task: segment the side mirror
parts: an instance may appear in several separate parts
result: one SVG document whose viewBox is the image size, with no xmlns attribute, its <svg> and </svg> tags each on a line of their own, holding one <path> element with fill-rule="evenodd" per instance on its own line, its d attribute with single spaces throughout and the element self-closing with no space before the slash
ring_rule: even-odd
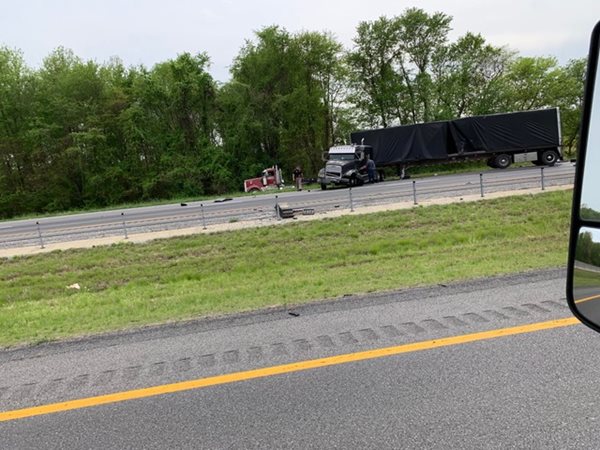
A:
<svg viewBox="0 0 600 450">
<path fill-rule="evenodd" d="M 600 87 L 598 83 L 598 71 L 600 44 L 600 21 L 592 32 L 588 61 L 579 144 L 573 201 L 569 251 L 567 289 L 567 298 L 570 309 L 579 320 L 600 333 Z"/>
</svg>

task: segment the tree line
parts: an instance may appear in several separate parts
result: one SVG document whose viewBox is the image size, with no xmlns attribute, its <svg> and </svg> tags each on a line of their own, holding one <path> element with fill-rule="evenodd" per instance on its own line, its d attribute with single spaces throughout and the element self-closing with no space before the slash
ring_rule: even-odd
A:
<svg viewBox="0 0 600 450">
<path fill-rule="evenodd" d="M 117 58 L 101 63 L 83 60 L 66 48 L 58 48 L 45 58 L 39 69 L 28 67 L 20 51 L 0 46 L 0 217 L 6 218 L 26 213 L 60 211 L 146 200 L 215 194 L 241 189 L 243 180 L 276 163 L 288 174 L 297 165 L 302 165 L 306 176 L 315 176 L 322 163 L 321 152 L 333 144 L 347 141 L 352 130 L 393 126 L 499 112 L 506 112 L 558 106 L 561 111 L 563 145 L 569 149 L 576 143 L 586 58 L 575 59 L 562 66 L 552 56 L 524 57 L 504 47 L 492 46 L 479 34 L 468 33 L 450 42 L 451 17 L 441 12 L 431 14 L 413 7 L 398 16 L 359 23 L 351 50 L 346 48 L 331 33 L 307 31 L 292 33 L 278 26 L 264 27 L 243 45 L 231 66 L 229 82 L 217 83 L 209 73 L 210 59 L 206 53 L 184 53 L 149 69 L 143 66 L 127 67 Z"/>
<path fill-rule="evenodd" d="M 600 267 L 600 242 L 594 242 L 592 233 L 586 231 L 579 234 L 576 246 L 575 259 L 581 262 Z"/>
</svg>

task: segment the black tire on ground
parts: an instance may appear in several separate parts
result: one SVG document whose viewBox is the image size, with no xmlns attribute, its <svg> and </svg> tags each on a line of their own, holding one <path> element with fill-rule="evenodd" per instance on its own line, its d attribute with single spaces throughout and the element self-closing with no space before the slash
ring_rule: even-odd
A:
<svg viewBox="0 0 600 450">
<path fill-rule="evenodd" d="M 321 183 L 321 190 L 326 190 L 327 188 L 327 184 L 325 183 Z"/>
<path fill-rule="evenodd" d="M 547 150 L 543 152 L 541 156 L 541 160 L 544 165 L 553 166 L 557 161 L 559 157 L 556 151 L 554 150 Z"/>
<path fill-rule="evenodd" d="M 349 183 L 349 187 L 356 187 L 358 183 L 357 184 L 357 179 L 355 175 L 354 175 L 350 177 Z"/>
<path fill-rule="evenodd" d="M 495 158 L 493 157 L 491 158 L 489 158 L 486 163 L 487 163 L 488 166 L 492 168 L 496 168 L 495 162 Z"/>
<path fill-rule="evenodd" d="M 539 160 L 536 160 L 532 161 L 532 163 L 537 166 L 541 166 L 545 164 L 541 161 Z"/>
<path fill-rule="evenodd" d="M 505 154 L 500 154 L 495 157 L 494 161 L 495 167 L 500 169 L 504 169 L 508 168 L 511 164 L 512 163 L 511 158 L 509 155 Z"/>
</svg>

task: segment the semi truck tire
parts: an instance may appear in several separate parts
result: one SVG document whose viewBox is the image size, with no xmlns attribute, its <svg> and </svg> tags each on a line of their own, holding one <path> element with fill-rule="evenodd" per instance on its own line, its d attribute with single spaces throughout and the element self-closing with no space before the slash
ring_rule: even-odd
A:
<svg viewBox="0 0 600 450">
<path fill-rule="evenodd" d="M 321 183 L 321 190 L 326 190 L 327 188 L 327 184 L 325 183 Z"/>
<path fill-rule="evenodd" d="M 495 164 L 495 158 L 491 157 L 493 158 L 489 158 L 486 163 L 487 163 L 488 166 L 492 168 L 497 168 Z"/>
<path fill-rule="evenodd" d="M 512 158 L 507 154 L 500 154 L 495 156 L 494 161 L 495 167 L 500 169 L 504 169 L 508 168 L 511 164 L 512 162 Z"/>
<path fill-rule="evenodd" d="M 557 161 L 559 157 L 556 151 L 554 150 L 547 150 L 542 153 L 540 161 L 545 165 L 549 166 L 553 166 Z"/>
</svg>

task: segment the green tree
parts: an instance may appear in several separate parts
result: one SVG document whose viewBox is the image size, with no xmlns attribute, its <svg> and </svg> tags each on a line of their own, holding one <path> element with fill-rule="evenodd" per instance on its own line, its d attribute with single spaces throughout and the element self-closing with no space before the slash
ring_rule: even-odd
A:
<svg viewBox="0 0 600 450">
<path fill-rule="evenodd" d="M 577 240 L 575 255 L 575 259 L 582 262 L 587 263 L 591 263 L 592 257 L 592 250 L 594 243 L 590 232 L 581 232 Z"/>
<path fill-rule="evenodd" d="M 401 55 L 400 40 L 400 22 L 398 18 L 391 19 L 381 17 L 374 22 L 361 22 L 357 29 L 357 35 L 354 39 L 355 49 L 349 53 L 347 58 L 352 76 L 351 80 L 354 93 L 351 98 L 359 113 L 358 119 L 366 125 L 372 127 L 382 126 L 386 127 L 396 122 L 404 123 L 407 119 L 407 115 L 401 105 L 407 101 L 402 101 L 407 94 L 407 88 L 403 83 L 403 79 L 396 69 L 398 59 Z"/>
<path fill-rule="evenodd" d="M 411 113 L 413 122 L 425 122 L 433 120 L 434 116 L 431 106 L 432 101 L 433 83 L 431 73 L 433 56 L 445 46 L 452 18 L 444 13 L 437 12 L 430 15 L 420 8 L 408 8 L 399 19 L 401 26 L 400 38 L 402 54 L 398 62 L 404 82 L 411 97 L 412 109 Z"/>
<path fill-rule="evenodd" d="M 349 53 L 348 59 L 353 75 L 355 94 L 352 99 L 358 109 L 366 113 L 360 117 L 370 126 L 378 125 L 385 127 L 394 124 L 415 123 L 432 120 L 436 117 L 432 99 L 434 91 L 433 66 L 435 55 L 440 53 L 445 46 L 450 28 L 451 17 L 439 12 L 430 14 L 419 8 L 409 8 L 400 16 L 389 19 L 383 16 L 372 22 L 362 22 L 358 25 L 354 51 Z"/>
<path fill-rule="evenodd" d="M 498 112 L 498 95 L 501 88 L 501 79 L 513 54 L 505 49 L 487 44 L 482 36 L 478 34 L 467 33 L 455 42 L 443 47 L 434 55 L 433 68 L 433 75 L 436 91 L 432 100 L 434 104 L 434 120 L 440 120 Z"/>
<path fill-rule="evenodd" d="M 562 128 L 563 144 L 563 148 L 568 151 L 574 152 L 578 137 L 581 117 L 581 112 L 583 101 L 585 74 L 587 58 L 571 59 L 562 69 L 561 80 L 556 87 L 559 89 L 555 92 L 557 97 L 556 104 L 560 109 Z"/>
<path fill-rule="evenodd" d="M 343 123 L 341 108 L 343 97 L 345 72 L 343 66 L 341 45 L 329 34 L 307 32 L 292 34 L 278 27 L 268 27 L 256 33 L 256 40 L 247 42 L 235 60 L 231 70 L 232 80 L 221 88 L 219 98 L 220 112 L 219 131 L 225 150 L 231 157 L 233 172 L 240 175 L 239 183 L 244 177 L 253 176 L 267 165 L 278 164 L 288 173 L 298 164 L 303 165 L 306 173 L 316 173 L 321 164 L 321 152 L 340 136 L 339 130 Z"/>
<path fill-rule="evenodd" d="M 93 195 L 86 189 L 87 173 L 96 170 L 96 159 L 104 150 L 104 138 L 98 122 L 103 100 L 103 85 L 99 75 L 98 65 L 92 61 L 83 62 L 70 51 L 59 47 L 45 59 L 41 69 L 36 74 L 37 85 L 35 111 L 35 121 L 28 130 L 29 148 L 36 163 L 30 172 L 32 189 L 36 192 L 34 206 L 34 210 L 51 211 L 85 206 L 88 195 Z"/>
<path fill-rule="evenodd" d="M 503 87 L 498 96 L 499 100 L 499 110 L 504 111 L 516 111 L 554 107 L 560 107 L 563 141 L 563 146 L 568 149 L 573 147 L 577 137 L 583 97 L 583 87 L 586 59 L 572 60 L 562 68 L 554 57 L 519 57 L 514 59 L 508 68 L 502 80 Z"/>
<path fill-rule="evenodd" d="M 34 116 L 33 110 L 34 106 L 35 82 L 32 72 L 26 66 L 21 52 L 4 47 L 0 47 L 0 217 L 7 217 L 18 213 L 25 207 L 29 200 L 28 195 L 30 180 L 30 173 L 33 167 L 32 156 L 28 148 L 26 134 Z"/>
<path fill-rule="evenodd" d="M 131 105 L 121 113 L 121 121 L 126 142 L 127 155 L 136 161 L 141 174 L 143 198 L 163 198 L 178 195 L 194 195 L 225 190 L 228 184 L 223 182 L 223 171 L 212 172 L 204 169 L 220 152 L 215 151 L 216 144 L 215 125 L 217 89 L 213 79 L 208 73 L 209 57 L 205 54 L 192 55 L 185 53 L 172 60 L 158 64 L 150 71 L 140 67 L 133 79 Z"/>
<path fill-rule="evenodd" d="M 505 86 L 503 106 L 505 111 L 521 111 L 554 106 L 556 98 L 555 94 L 560 88 L 561 70 L 555 57 L 517 57 L 509 66 L 504 78 Z"/>
<path fill-rule="evenodd" d="M 594 242 L 592 233 L 586 231 L 579 234 L 577 241 L 575 253 L 575 259 L 578 261 L 600 267 L 600 242 Z"/>
<path fill-rule="evenodd" d="M 282 97 L 289 91 L 290 77 L 290 34 L 276 27 L 269 27 L 256 33 L 256 42 L 248 41 L 235 59 L 231 68 L 232 80 L 220 88 L 219 99 L 219 115 L 218 128 L 226 153 L 230 155 L 233 172 L 239 176 L 238 181 L 240 186 L 243 179 L 256 175 L 267 166 L 280 162 L 283 107 Z"/>
</svg>

